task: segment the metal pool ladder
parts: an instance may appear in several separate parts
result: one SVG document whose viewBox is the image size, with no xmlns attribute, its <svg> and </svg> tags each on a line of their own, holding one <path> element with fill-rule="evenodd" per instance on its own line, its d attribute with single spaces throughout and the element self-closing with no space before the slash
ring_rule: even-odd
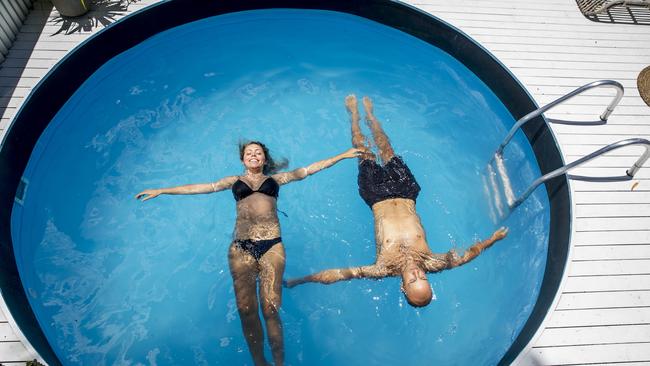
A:
<svg viewBox="0 0 650 366">
<path fill-rule="evenodd" d="M 616 95 L 597 121 L 582 122 L 578 121 L 570 121 L 547 118 L 548 122 L 552 123 L 572 125 L 599 125 L 606 124 L 607 120 L 624 94 L 624 87 L 619 83 L 612 80 L 600 80 L 585 85 L 526 115 L 517 121 L 498 148 L 487 166 L 487 175 L 485 183 L 486 192 L 494 205 L 493 219 L 503 219 L 530 196 L 539 185 L 591 160 L 596 158 L 605 153 L 624 147 L 632 145 L 641 145 L 645 146 L 645 151 L 631 168 L 627 170 L 625 175 L 612 177 L 589 177 L 566 174 L 569 179 L 606 182 L 631 180 L 637 172 L 650 156 L 650 141 L 642 138 L 633 138 L 619 141 L 608 145 L 592 153 L 542 176 L 535 180 L 522 195 L 516 198 L 503 159 L 503 151 L 519 128 L 526 123 L 567 100 L 588 90 L 599 87 L 612 87 L 616 89 Z M 497 179 L 501 181 L 501 187 L 498 183 Z"/>
</svg>

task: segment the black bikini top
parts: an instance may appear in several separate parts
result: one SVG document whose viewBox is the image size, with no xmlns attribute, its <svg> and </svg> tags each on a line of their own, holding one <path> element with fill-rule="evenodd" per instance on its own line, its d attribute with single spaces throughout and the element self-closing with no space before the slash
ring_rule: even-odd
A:
<svg viewBox="0 0 650 366">
<path fill-rule="evenodd" d="M 249 196 L 254 193 L 258 192 L 269 196 L 277 198 L 279 193 L 279 185 L 272 177 L 268 177 L 260 186 L 258 190 L 251 189 L 249 185 L 239 179 L 233 184 L 232 189 L 233 195 L 236 201 L 239 201 Z"/>
</svg>

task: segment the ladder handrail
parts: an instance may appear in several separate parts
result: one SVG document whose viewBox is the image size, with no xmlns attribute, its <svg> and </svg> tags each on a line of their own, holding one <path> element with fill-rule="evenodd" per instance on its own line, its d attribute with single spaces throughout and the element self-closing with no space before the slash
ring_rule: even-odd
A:
<svg viewBox="0 0 650 366">
<path fill-rule="evenodd" d="M 500 156 L 503 150 L 513 137 L 516 132 L 521 126 L 556 106 L 575 96 L 593 88 L 604 86 L 616 88 L 617 94 L 607 107 L 605 111 L 600 115 L 600 121 L 587 122 L 569 121 L 551 119 L 547 120 L 552 123 L 569 124 L 596 125 L 605 123 L 623 96 L 624 92 L 623 86 L 619 83 L 613 80 L 600 80 L 584 85 L 561 97 L 548 104 L 533 111 L 518 120 L 511 129 L 506 137 L 495 152 L 495 156 Z"/>
<path fill-rule="evenodd" d="M 642 166 L 650 157 L 650 141 L 642 138 L 629 138 L 631 139 L 622 140 L 608 145 L 588 155 L 555 170 L 535 180 L 525 192 L 510 205 L 511 211 L 528 198 L 537 187 L 548 180 L 564 174 L 569 170 L 610 151 L 631 145 L 641 144 L 645 146 L 645 151 L 626 173 L 624 176 L 609 178 L 592 178 L 581 176 L 571 176 L 572 179 L 587 180 L 593 179 L 596 180 L 600 179 L 615 180 L 631 180 Z"/>
</svg>

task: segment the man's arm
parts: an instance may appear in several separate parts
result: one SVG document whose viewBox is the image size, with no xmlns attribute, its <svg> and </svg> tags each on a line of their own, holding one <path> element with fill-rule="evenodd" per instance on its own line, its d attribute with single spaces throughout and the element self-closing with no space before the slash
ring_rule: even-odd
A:
<svg viewBox="0 0 650 366">
<path fill-rule="evenodd" d="M 348 268 L 332 269 L 326 270 L 300 278 L 287 280 L 285 286 L 290 288 L 302 284 L 310 282 L 317 282 L 325 284 L 330 284 L 335 282 L 357 278 L 372 278 L 376 279 L 390 276 L 389 271 L 382 266 L 375 265 L 370 266 L 354 267 Z"/>
<path fill-rule="evenodd" d="M 484 250 L 488 248 L 498 241 L 506 237 L 509 229 L 502 227 L 493 233 L 493 235 L 488 239 L 477 243 L 473 245 L 464 252 L 462 256 L 460 256 L 453 250 L 451 250 L 445 254 L 434 254 L 430 259 L 425 262 L 426 272 L 438 272 L 446 269 L 450 269 L 467 263 L 475 258 Z"/>
</svg>

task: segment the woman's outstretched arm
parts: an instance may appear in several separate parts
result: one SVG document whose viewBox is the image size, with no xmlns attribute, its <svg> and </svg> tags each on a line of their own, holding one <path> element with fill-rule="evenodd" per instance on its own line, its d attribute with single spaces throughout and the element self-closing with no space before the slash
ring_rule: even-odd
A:
<svg viewBox="0 0 650 366">
<path fill-rule="evenodd" d="M 310 282 L 318 282 L 324 284 L 330 284 L 335 282 L 357 278 L 372 278 L 377 279 L 386 277 L 391 275 L 386 268 L 375 264 L 376 265 L 357 267 L 334 269 L 326 270 L 300 278 L 287 280 L 285 286 L 290 288 L 302 284 Z"/>
<path fill-rule="evenodd" d="M 230 188 L 237 181 L 238 177 L 236 176 L 230 176 L 211 183 L 192 184 L 168 188 L 152 189 L 148 189 L 141 192 L 136 195 L 135 198 L 144 201 L 154 198 L 162 194 L 179 195 L 200 194 L 218 192 Z"/>
<path fill-rule="evenodd" d="M 278 173 L 271 176 L 281 185 L 286 184 L 297 180 L 301 180 L 320 171 L 328 168 L 345 159 L 357 157 L 365 150 L 358 148 L 352 148 L 336 156 L 313 163 L 305 167 L 299 168 L 292 171 Z"/>
</svg>

